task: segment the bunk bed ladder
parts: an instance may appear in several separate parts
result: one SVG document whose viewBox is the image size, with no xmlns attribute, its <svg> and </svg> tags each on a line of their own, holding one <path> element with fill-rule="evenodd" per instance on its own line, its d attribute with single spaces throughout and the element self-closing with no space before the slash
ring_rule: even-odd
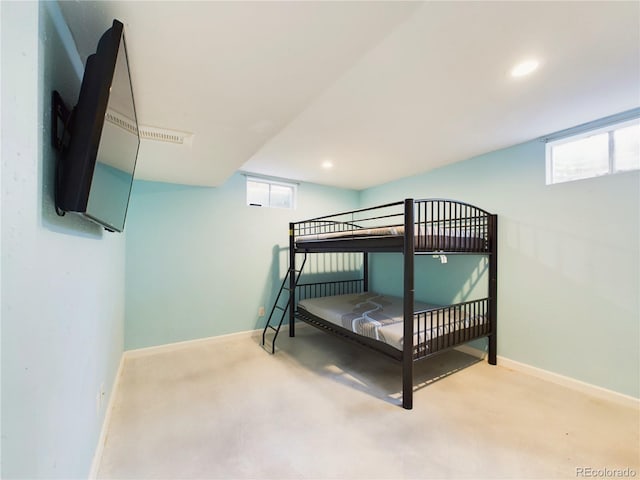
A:
<svg viewBox="0 0 640 480">
<path fill-rule="evenodd" d="M 261 344 L 266 350 L 266 335 L 269 328 L 275 332 L 271 346 L 271 353 L 275 354 L 275 342 L 287 312 L 291 303 L 290 300 L 291 295 L 295 295 L 295 287 L 298 283 L 305 265 L 307 258 L 307 253 L 305 252 L 303 261 L 298 271 L 295 267 L 290 265 L 275 300 L 262 334 L 262 340 Z M 280 306 L 279 302 L 284 291 L 288 291 L 287 301 L 284 307 Z M 272 325 L 272 320 L 277 316 L 276 311 L 280 312 L 280 318 L 276 326 Z M 293 287 L 292 289 L 290 279 L 294 278 Z"/>
</svg>

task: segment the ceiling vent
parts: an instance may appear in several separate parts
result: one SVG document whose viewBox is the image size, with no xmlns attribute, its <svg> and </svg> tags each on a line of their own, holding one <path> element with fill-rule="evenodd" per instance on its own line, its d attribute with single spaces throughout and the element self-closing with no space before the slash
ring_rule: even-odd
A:
<svg viewBox="0 0 640 480">
<path fill-rule="evenodd" d="M 160 128 L 140 125 L 137 129 L 134 122 L 125 116 L 113 110 L 108 110 L 105 117 L 108 122 L 126 130 L 133 134 L 139 133 L 140 139 L 177 144 L 190 144 L 194 134 Z"/>
</svg>

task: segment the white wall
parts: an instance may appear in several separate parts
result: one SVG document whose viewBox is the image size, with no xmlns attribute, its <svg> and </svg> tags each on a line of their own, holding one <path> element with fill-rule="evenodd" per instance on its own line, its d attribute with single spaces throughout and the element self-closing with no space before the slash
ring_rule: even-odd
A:
<svg viewBox="0 0 640 480">
<path fill-rule="evenodd" d="M 75 103 L 80 85 L 73 43 L 54 2 L 0 2 L 2 45 L 2 220 L 2 302 L 1 376 L 2 392 L 2 478 L 87 478 L 111 388 L 123 349 L 125 238 L 120 235 L 103 233 L 99 228 L 79 218 L 56 216 L 52 207 L 54 155 L 50 143 L 49 113 L 51 89 L 59 89 L 69 105 Z M 107 390 L 101 409 L 97 408 L 96 396 L 102 383 Z"/>
</svg>

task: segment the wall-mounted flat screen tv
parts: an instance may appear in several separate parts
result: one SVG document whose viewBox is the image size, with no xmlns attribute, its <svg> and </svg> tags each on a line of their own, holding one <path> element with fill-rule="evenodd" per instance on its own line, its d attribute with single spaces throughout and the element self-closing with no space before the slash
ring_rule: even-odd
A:
<svg viewBox="0 0 640 480">
<path fill-rule="evenodd" d="M 126 45 L 122 23 L 115 19 L 112 26 L 101 37 L 95 54 L 90 55 L 86 63 L 77 105 L 72 111 L 68 110 L 57 92 L 53 93 L 53 143 L 61 152 L 58 160 L 57 169 L 55 202 L 58 213 L 74 212 L 82 215 L 111 231 L 123 232 L 140 142 L 139 133 Z M 60 137 L 58 134 L 60 124 L 65 129 Z"/>
</svg>

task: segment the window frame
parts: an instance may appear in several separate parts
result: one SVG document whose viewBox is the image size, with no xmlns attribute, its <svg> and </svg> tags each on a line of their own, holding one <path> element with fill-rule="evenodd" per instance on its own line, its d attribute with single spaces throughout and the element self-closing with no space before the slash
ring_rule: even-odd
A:
<svg viewBox="0 0 640 480">
<path fill-rule="evenodd" d="M 254 207 L 273 208 L 285 210 L 295 210 L 297 205 L 297 190 L 298 184 L 284 180 L 257 176 L 253 175 L 245 175 L 245 202 L 246 206 Z M 268 205 L 261 205 L 253 203 L 250 203 L 249 194 L 249 182 L 265 184 L 269 185 L 269 201 Z M 292 197 L 291 206 L 287 207 L 283 207 L 275 205 L 272 205 L 271 198 L 271 186 L 279 186 L 291 188 Z"/>
<path fill-rule="evenodd" d="M 554 185 L 610 175 L 620 173 L 632 172 L 640 169 L 636 168 L 621 170 L 616 169 L 615 160 L 615 151 L 614 132 L 621 129 L 634 125 L 640 125 L 640 117 L 637 117 L 620 121 L 603 126 L 593 128 L 577 133 L 568 135 L 553 139 L 547 139 L 545 147 L 545 156 L 546 164 L 545 169 L 546 185 Z M 578 178 L 560 181 L 554 181 L 553 174 L 553 148 L 559 146 L 577 141 L 594 136 L 599 135 L 604 133 L 608 133 L 608 168 L 607 172 L 600 174 L 594 174 L 587 177 Z"/>
</svg>

